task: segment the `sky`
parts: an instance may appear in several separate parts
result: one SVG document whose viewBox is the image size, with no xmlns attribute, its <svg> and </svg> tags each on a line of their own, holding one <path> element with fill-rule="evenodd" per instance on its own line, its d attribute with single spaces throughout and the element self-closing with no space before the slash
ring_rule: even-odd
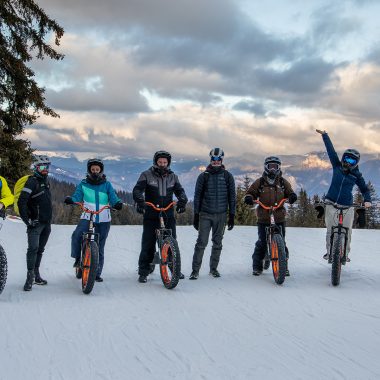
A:
<svg viewBox="0 0 380 380">
<path fill-rule="evenodd" d="M 325 1 L 275 0 L 258 1 L 234 0 L 91 0 L 38 0 L 39 5 L 65 29 L 59 51 L 66 55 L 63 61 L 42 60 L 32 62 L 38 82 L 46 88 L 46 102 L 60 114 L 60 120 L 41 116 L 36 124 L 26 129 L 26 135 L 37 150 L 74 153 L 78 156 L 133 156 L 150 157 L 156 150 L 165 149 L 178 158 L 207 157 L 211 147 L 222 147 L 227 157 L 238 157 L 254 153 L 264 155 L 303 154 L 324 149 L 320 136 L 315 132 L 316 128 L 328 131 L 338 151 L 352 146 L 366 153 L 380 153 L 380 26 L 376 17 L 380 12 L 380 2 L 368 0 Z"/>
</svg>

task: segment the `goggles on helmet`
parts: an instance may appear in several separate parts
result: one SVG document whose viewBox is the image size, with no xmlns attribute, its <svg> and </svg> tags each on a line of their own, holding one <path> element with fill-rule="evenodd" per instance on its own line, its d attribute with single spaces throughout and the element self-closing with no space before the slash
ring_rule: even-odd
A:
<svg viewBox="0 0 380 380">
<path fill-rule="evenodd" d="M 343 163 L 344 163 L 350 166 L 354 166 L 357 165 L 358 161 L 356 158 L 349 156 L 344 156 L 343 159 Z"/>
<path fill-rule="evenodd" d="M 49 170 L 50 166 L 50 164 L 38 164 L 40 165 L 36 165 L 37 170 L 40 171 Z"/>
</svg>

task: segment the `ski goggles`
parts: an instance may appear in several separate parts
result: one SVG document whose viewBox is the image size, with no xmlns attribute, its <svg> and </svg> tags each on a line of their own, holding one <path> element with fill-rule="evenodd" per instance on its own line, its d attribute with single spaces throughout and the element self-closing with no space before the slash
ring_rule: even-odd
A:
<svg viewBox="0 0 380 380">
<path fill-rule="evenodd" d="M 37 165 L 36 168 L 40 171 L 49 170 L 50 166 L 50 164 L 39 164 L 41 165 Z"/>
<path fill-rule="evenodd" d="M 222 158 L 219 156 L 211 156 L 211 161 L 222 161 Z"/>
<path fill-rule="evenodd" d="M 358 161 L 356 158 L 349 156 L 344 156 L 343 158 L 343 162 L 351 166 L 353 166 L 357 165 Z"/>
<path fill-rule="evenodd" d="M 276 171 L 280 169 L 280 165 L 278 163 L 274 163 L 274 162 L 272 163 L 267 163 L 265 166 L 268 171 Z"/>
</svg>

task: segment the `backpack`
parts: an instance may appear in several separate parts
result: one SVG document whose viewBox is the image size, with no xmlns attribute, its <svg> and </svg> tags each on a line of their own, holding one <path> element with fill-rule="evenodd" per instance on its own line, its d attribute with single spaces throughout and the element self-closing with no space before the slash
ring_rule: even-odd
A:
<svg viewBox="0 0 380 380">
<path fill-rule="evenodd" d="M 16 214 L 19 215 L 18 202 L 21 192 L 24 187 L 26 182 L 30 176 L 31 175 L 26 175 L 17 180 L 17 181 L 14 187 L 14 202 L 13 207 Z"/>
</svg>

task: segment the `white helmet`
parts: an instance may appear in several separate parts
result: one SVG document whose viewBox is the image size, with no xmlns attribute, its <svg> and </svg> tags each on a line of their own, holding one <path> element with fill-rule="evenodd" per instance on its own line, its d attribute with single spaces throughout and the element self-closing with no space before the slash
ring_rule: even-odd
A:
<svg viewBox="0 0 380 380">
<path fill-rule="evenodd" d="M 33 164 L 35 167 L 39 165 L 49 165 L 52 163 L 47 155 L 33 155 Z"/>
</svg>

